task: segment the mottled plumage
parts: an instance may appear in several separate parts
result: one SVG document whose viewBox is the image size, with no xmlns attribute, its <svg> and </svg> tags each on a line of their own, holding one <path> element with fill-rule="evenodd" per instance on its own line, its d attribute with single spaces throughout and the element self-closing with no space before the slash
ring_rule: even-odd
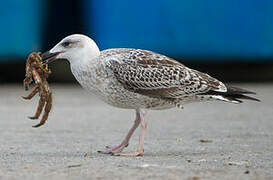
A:
<svg viewBox="0 0 273 180">
<path fill-rule="evenodd" d="M 144 136 L 147 123 L 144 117 L 145 114 L 143 110 L 150 109 L 165 109 L 175 107 L 182 108 L 184 104 L 199 101 L 218 100 L 236 103 L 243 102 L 239 99 L 259 100 L 245 95 L 254 93 L 239 88 L 229 87 L 218 80 L 204 73 L 189 68 L 177 61 L 166 56 L 153 52 L 145 50 L 137 49 L 119 48 L 100 51 L 95 42 L 87 36 L 81 35 L 72 35 L 65 38 L 48 52 L 57 58 L 64 58 L 69 60 L 73 74 L 78 81 L 84 88 L 98 96 L 102 100 L 111 105 L 122 108 L 136 109 L 136 118 L 135 123 L 124 140 L 119 146 L 109 147 L 102 153 L 112 153 L 116 155 L 127 155 L 129 154 L 121 154 L 121 151 L 128 146 L 129 140 L 136 128 L 141 124 L 142 128 L 139 147 L 137 153 L 129 155 L 143 155 L 144 151 L 143 148 Z"/>
<path fill-rule="evenodd" d="M 181 101 L 181 104 L 192 101 L 211 98 L 207 95 L 201 95 L 211 90 L 222 92 L 226 92 L 227 90 L 226 86 L 221 82 L 213 78 L 206 74 L 193 70 L 174 60 L 163 55 L 146 50 L 134 49 L 109 49 L 101 52 L 100 58 L 106 60 L 106 68 L 113 71 L 115 77 L 122 85 L 127 90 L 150 97 L 163 99 L 170 103 Z"/>
</svg>

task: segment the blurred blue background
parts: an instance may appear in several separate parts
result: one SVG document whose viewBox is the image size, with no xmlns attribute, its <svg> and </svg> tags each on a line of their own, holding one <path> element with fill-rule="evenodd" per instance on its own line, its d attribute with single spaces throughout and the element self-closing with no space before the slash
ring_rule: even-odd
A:
<svg viewBox="0 0 273 180">
<path fill-rule="evenodd" d="M 5 60 L 8 58 L 14 59 L 17 58 L 23 58 L 32 51 L 41 49 L 42 43 L 42 38 L 43 28 L 42 24 L 44 21 L 46 10 L 44 1 L 30 0 L 11 0 L 7 1 L 1 1 L 0 10 L 0 22 L 1 26 L 0 31 L 1 36 L 0 45 L 0 60 Z"/>
<path fill-rule="evenodd" d="M 203 65 L 210 64 L 215 69 L 214 64 L 219 69 L 227 68 L 230 72 L 236 62 L 238 67 L 249 66 L 241 70 L 247 78 L 251 68 L 257 73 L 257 67 L 273 61 L 273 0 L 252 0 L 246 1 L 232 0 L 226 1 L 212 0 L 208 1 L 198 0 L 193 1 L 177 0 L 140 0 L 136 1 L 120 0 L 115 1 L 107 0 L 69 0 L 65 1 L 43 0 L 10 0 L 1 2 L 0 11 L 1 36 L 0 45 L 0 63 L 1 67 L 0 81 L 8 81 L 11 77 L 7 78 L 10 68 L 17 66 L 21 68 L 28 54 L 33 51 L 44 51 L 49 49 L 66 36 L 75 33 L 87 34 L 93 38 L 101 49 L 117 47 L 126 47 L 148 49 L 170 56 L 186 63 L 192 64 L 200 70 L 206 70 Z"/>
<path fill-rule="evenodd" d="M 232 0 L 226 1 L 212 0 L 208 1 L 200 0 L 189 1 L 175 0 L 160 0 L 152 1 L 140 0 L 136 1 L 120 0 L 113 4 L 111 0 L 87 1 L 85 7 L 85 21 L 90 26 L 90 30 L 97 41 L 101 48 L 122 47 L 135 47 L 154 50 L 168 55 L 177 57 L 205 59 L 214 58 L 235 58 L 240 59 L 251 58 L 273 58 L 273 0 L 252 0 L 246 1 Z"/>
<path fill-rule="evenodd" d="M 268 59 L 273 57 L 273 1 L 269 0 L 265 0 L 261 1 L 257 0 L 241 1 L 235 0 L 224 1 L 214 0 L 209 1 L 197 0 L 193 1 L 171 0 L 157 0 L 152 1 L 140 0 L 136 1 L 120 0 L 116 1 L 108 0 L 85 0 L 81 2 L 82 7 L 81 11 L 85 29 L 83 33 L 91 35 L 96 41 L 101 49 L 116 47 L 131 47 L 148 49 L 152 50 L 176 57 L 206 59 L 232 58 L 243 59 L 255 59 L 259 58 Z M 40 50 L 43 42 L 48 43 L 43 39 L 44 29 L 55 27 L 44 27 L 45 18 L 45 14 L 50 12 L 47 5 L 50 1 L 26 0 L 1 1 L 0 12 L 0 17 L 1 27 L 0 32 L 2 36 L 0 43 L 0 57 L 4 58 L 11 57 L 24 57 L 30 52 L 36 50 Z M 73 16 L 73 12 L 66 14 L 66 18 Z M 62 21 L 54 22 L 55 23 L 62 23 Z"/>
</svg>

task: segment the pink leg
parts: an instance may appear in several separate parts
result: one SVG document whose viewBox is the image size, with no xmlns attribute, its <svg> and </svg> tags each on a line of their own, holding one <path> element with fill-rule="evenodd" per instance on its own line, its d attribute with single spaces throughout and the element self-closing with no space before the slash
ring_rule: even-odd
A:
<svg viewBox="0 0 273 180">
<path fill-rule="evenodd" d="M 120 145 L 111 147 L 106 146 L 106 150 L 101 151 L 97 151 L 100 153 L 109 154 L 119 153 L 122 152 L 123 149 L 129 145 L 129 141 L 134 132 L 139 125 L 141 121 L 141 115 L 140 111 L 136 110 L 136 118 L 134 124 L 129 131 L 127 135 Z"/>
<path fill-rule="evenodd" d="M 147 122 L 144 118 L 145 113 L 143 112 L 141 112 L 140 116 L 141 124 L 142 130 L 141 128 L 141 133 L 139 139 L 139 143 L 138 147 L 137 152 L 133 153 L 115 153 L 112 155 L 121 156 L 143 156 L 144 154 L 144 139 L 146 132 L 147 126 Z"/>
</svg>

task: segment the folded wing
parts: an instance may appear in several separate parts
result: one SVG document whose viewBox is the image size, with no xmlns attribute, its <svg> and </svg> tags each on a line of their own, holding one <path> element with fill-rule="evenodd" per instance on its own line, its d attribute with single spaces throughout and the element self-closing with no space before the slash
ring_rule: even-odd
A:
<svg viewBox="0 0 273 180">
<path fill-rule="evenodd" d="M 189 68 L 173 59 L 166 57 L 166 56 L 149 51 L 136 49 L 108 49 L 110 55 L 108 59 L 107 65 L 113 72 L 118 81 L 128 90 L 148 96 L 152 97 L 170 99 L 177 99 L 192 95 L 205 93 L 209 91 L 222 92 L 226 92 L 227 90 L 226 86 L 221 82 L 214 78 L 208 75 Z"/>
</svg>

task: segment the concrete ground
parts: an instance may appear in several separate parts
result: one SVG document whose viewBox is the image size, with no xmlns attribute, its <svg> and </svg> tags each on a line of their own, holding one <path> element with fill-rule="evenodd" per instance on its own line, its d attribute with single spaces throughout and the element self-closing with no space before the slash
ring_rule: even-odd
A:
<svg viewBox="0 0 273 180">
<path fill-rule="evenodd" d="M 97 153 L 97 150 L 103 149 L 105 145 L 113 145 L 119 143 L 133 123 L 135 113 L 131 110 L 123 110 L 111 107 L 84 92 L 78 85 L 52 85 L 54 96 L 54 106 L 47 123 L 39 128 L 32 128 L 38 121 L 27 120 L 27 116 L 33 115 L 37 104 L 38 98 L 28 101 L 24 100 L 19 96 L 27 94 L 20 85 L 0 85 L 0 179 L 59 179 L 162 179 L 183 179 L 194 180 L 213 179 L 254 180 L 273 179 L 273 84 L 236 84 L 237 86 L 256 91 L 262 102 L 247 102 L 239 105 L 220 102 L 186 104 L 184 110 L 176 109 L 160 111 L 150 111 L 147 116 L 149 120 L 147 135 L 145 141 L 145 157 L 116 157 Z M 133 137 L 130 145 L 124 152 L 134 152 L 137 147 L 139 130 Z"/>
</svg>

